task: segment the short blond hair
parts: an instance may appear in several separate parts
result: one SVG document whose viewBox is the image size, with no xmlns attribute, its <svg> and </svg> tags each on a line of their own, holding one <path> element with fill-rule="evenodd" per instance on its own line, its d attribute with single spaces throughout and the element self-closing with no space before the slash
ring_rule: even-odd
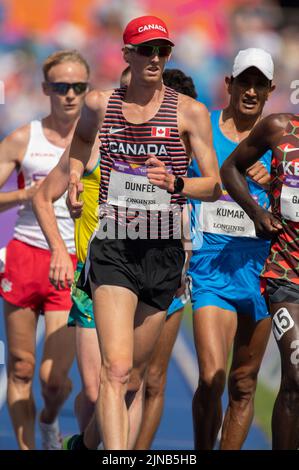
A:
<svg viewBox="0 0 299 470">
<path fill-rule="evenodd" d="M 127 66 L 122 72 L 120 78 L 120 87 L 127 86 L 129 84 L 131 77 L 131 70 L 130 66 Z"/>
<path fill-rule="evenodd" d="M 44 61 L 42 69 L 43 69 L 44 78 L 47 82 L 48 76 L 49 71 L 52 67 L 65 62 L 76 62 L 81 64 L 85 67 L 88 77 L 90 72 L 90 68 L 87 62 L 79 52 L 75 50 L 61 50 L 53 53 Z"/>
</svg>

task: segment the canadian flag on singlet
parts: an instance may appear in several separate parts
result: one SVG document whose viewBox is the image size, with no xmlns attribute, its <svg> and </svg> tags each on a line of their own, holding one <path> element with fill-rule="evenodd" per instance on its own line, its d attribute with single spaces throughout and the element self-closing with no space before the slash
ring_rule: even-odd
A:
<svg viewBox="0 0 299 470">
<path fill-rule="evenodd" d="M 153 127 L 152 130 L 151 135 L 155 137 L 170 137 L 170 131 L 171 129 L 167 127 Z"/>
</svg>

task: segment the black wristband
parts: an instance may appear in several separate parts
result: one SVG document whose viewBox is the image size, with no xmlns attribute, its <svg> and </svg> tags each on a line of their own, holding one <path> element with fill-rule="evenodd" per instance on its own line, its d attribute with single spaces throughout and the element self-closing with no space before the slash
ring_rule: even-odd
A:
<svg viewBox="0 0 299 470">
<path fill-rule="evenodd" d="M 179 193 L 183 190 L 184 186 L 184 181 L 182 177 L 180 177 L 176 176 L 174 182 L 174 190 L 172 191 L 167 190 L 168 193 L 172 194 Z"/>
<path fill-rule="evenodd" d="M 181 193 L 183 191 L 184 187 L 184 179 L 181 177 L 175 177 L 174 186 L 174 193 Z"/>
</svg>

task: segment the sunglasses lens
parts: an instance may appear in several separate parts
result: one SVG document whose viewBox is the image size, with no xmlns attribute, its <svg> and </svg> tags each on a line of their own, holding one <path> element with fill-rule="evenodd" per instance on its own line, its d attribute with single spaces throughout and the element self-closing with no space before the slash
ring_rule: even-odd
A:
<svg viewBox="0 0 299 470">
<path fill-rule="evenodd" d="M 171 51 L 171 46 L 166 45 L 164 46 L 159 46 L 159 56 L 162 57 L 166 57 L 170 55 Z"/>
<path fill-rule="evenodd" d="M 69 84 L 65 83 L 58 82 L 56 83 L 51 83 L 52 91 L 57 94 L 62 95 L 62 96 L 67 94 L 70 87 Z"/>
<path fill-rule="evenodd" d="M 138 54 L 143 56 L 150 57 L 154 52 L 154 47 L 152 46 L 138 45 L 140 46 L 137 46 L 136 50 Z"/>
<path fill-rule="evenodd" d="M 77 83 L 74 83 L 72 86 L 76 95 L 79 95 L 85 92 L 87 88 L 87 83 L 81 82 Z"/>
<path fill-rule="evenodd" d="M 71 83 L 57 82 L 54 82 L 50 83 L 52 90 L 54 93 L 62 96 L 65 96 L 71 88 L 73 89 L 76 95 L 79 95 L 85 92 L 87 88 L 88 84 L 84 82 Z"/>
<path fill-rule="evenodd" d="M 149 57 L 157 53 L 159 57 L 166 57 L 170 55 L 171 51 L 171 46 L 167 45 L 162 46 L 142 45 L 138 45 L 136 48 L 136 52 L 141 55 L 144 56 Z"/>
</svg>

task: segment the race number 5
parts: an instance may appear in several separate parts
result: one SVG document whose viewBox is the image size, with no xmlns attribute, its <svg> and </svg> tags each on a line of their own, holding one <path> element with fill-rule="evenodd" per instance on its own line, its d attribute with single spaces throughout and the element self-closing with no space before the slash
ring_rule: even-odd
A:
<svg viewBox="0 0 299 470">
<path fill-rule="evenodd" d="M 290 329 L 294 326 L 294 322 L 287 309 L 285 308 L 281 308 L 273 315 L 272 326 L 274 335 L 277 341 L 279 341 L 284 334 Z"/>
</svg>

